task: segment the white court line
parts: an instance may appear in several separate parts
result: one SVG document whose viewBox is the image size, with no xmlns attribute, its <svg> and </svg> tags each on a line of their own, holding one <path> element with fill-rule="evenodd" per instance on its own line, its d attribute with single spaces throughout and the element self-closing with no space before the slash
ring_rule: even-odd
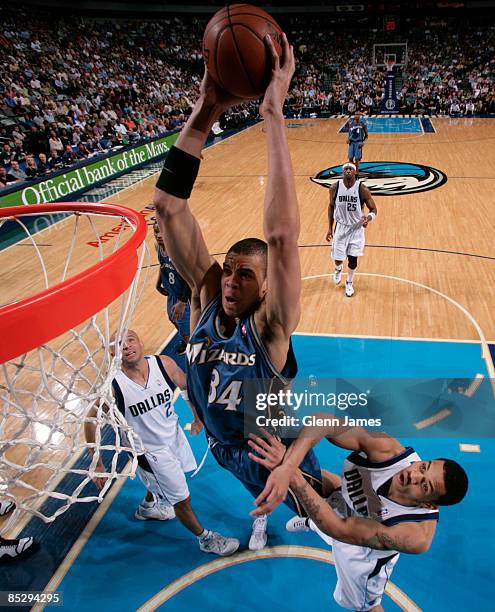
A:
<svg viewBox="0 0 495 612">
<path fill-rule="evenodd" d="M 314 547 L 291 545 L 279 545 L 281 546 L 267 547 L 258 551 L 244 551 L 227 558 L 221 558 L 198 566 L 166 586 L 138 608 L 138 612 L 151 612 L 162 606 L 179 592 L 208 576 L 227 568 L 241 564 L 262 559 L 285 558 L 291 558 L 308 559 L 334 565 L 333 553 L 329 550 Z M 400 589 L 394 584 L 389 581 L 385 588 L 385 593 L 403 610 L 407 612 L 421 612 L 421 608 L 414 602 Z"/>
<path fill-rule="evenodd" d="M 481 345 L 481 356 L 485 363 L 491 382 L 493 392 L 495 397 L 495 367 L 491 358 L 491 354 L 485 337 L 480 325 L 469 311 L 463 306 L 449 296 L 427 285 L 414 281 L 405 278 L 375 273 L 368 273 L 362 272 L 355 275 L 389 279 L 401 282 L 422 288 L 435 294 L 443 298 L 460 310 L 470 321 L 475 328 L 479 336 Z M 332 276 L 331 273 L 325 273 L 323 274 L 306 276 L 301 280 L 308 280 Z"/>
<path fill-rule="evenodd" d="M 294 335 L 322 337 L 342 338 L 370 339 L 387 340 L 409 341 L 430 342 L 459 343 L 474 344 L 478 345 L 480 340 L 466 340 L 454 339 L 419 337 L 408 337 L 394 336 L 372 335 L 348 334 L 339 334 L 296 331 L 291 335 Z"/>
</svg>

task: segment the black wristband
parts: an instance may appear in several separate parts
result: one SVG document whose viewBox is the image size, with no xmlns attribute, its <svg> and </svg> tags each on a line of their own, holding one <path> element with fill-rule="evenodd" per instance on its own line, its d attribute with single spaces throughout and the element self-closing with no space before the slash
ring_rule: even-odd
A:
<svg viewBox="0 0 495 612">
<path fill-rule="evenodd" d="M 165 161 L 164 167 L 156 184 L 156 187 L 169 194 L 182 199 L 188 199 L 191 193 L 199 170 L 200 160 L 196 157 L 172 145 Z"/>
</svg>

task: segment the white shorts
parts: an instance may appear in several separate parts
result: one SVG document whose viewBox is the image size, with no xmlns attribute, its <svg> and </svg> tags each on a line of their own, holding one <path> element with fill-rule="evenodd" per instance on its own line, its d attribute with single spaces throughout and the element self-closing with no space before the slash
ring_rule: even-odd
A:
<svg viewBox="0 0 495 612">
<path fill-rule="evenodd" d="M 364 227 L 360 226 L 347 226 L 337 222 L 331 248 L 332 258 L 335 261 L 344 261 L 348 255 L 359 257 L 363 255 L 365 243 L 365 236 Z"/>
<path fill-rule="evenodd" d="M 380 551 L 364 547 L 352 545 L 338 541 L 325 534 L 310 520 L 309 524 L 311 529 L 317 533 L 326 543 L 332 546 L 334 560 L 337 576 L 337 583 L 334 593 L 334 598 L 337 603 L 344 608 L 357 611 L 366 611 L 380 604 L 387 583 L 398 560 L 400 555 L 391 551 Z M 342 516 L 339 506 L 333 499 L 331 504 L 338 514 Z M 332 497 L 339 494 L 335 492 Z"/>
<path fill-rule="evenodd" d="M 145 487 L 159 499 L 169 505 L 173 505 L 188 498 L 189 494 L 185 473 L 196 469 L 197 465 L 190 445 L 181 427 L 177 425 L 177 434 L 174 442 L 160 449 L 146 452 L 138 458 L 139 465 L 137 472 Z"/>
</svg>

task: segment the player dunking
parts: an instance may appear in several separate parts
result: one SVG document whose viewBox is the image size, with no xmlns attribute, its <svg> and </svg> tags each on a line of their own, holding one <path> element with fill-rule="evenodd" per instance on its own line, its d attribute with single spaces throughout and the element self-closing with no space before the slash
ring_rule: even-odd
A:
<svg viewBox="0 0 495 612">
<path fill-rule="evenodd" d="M 201 87 L 200 97 L 176 144 L 169 153 L 156 189 L 154 201 L 158 222 L 170 256 L 199 299 L 200 309 L 192 308 L 191 323 L 192 330 L 187 353 L 187 385 L 189 396 L 205 426 L 212 452 L 219 464 L 233 473 L 255 497 L 262 491 L 269 473 L 265 468 L 251 461 L 248 456 L 250 450 L 244 435 L 244 419 L 252 410 L 245 400 L 245 380 L 269 379 L 275 383 L 286 384 L 296 373 L 297 368 L 291 346 L 291 334 L 299 321 L 301 276 L 297 242 L 300 228 L 299 214 L 283 113 L 283 105 L 295 67 L 293 51 L 283 35 L 283 57 L 279 58 L 269 37 L 265 39 L 272 57 L 272 76 L 260 109 L 264 122 L 268 152 L 268 177 L 264 208 L 264 232 L 267 243 L 254 237 L 242 240 L 229 248 L 222 268 L 209 253 L 197 222 L 187 203 L 198 172 L 201 152 L 212 125 L 226 108 L 241 102 L 218 88 L 206 70 Z M 255 520 L 249 547 L 258 550 L 266 544 L 266 517 Z M 316 487 L 321 477 L 320 468 L 312 450 L 304 459 L 302 469 Z M 295 496 L 289 495 L 287 502 L 297 513 L 302 510 Z"/>
<path fill-rule="evenodd" d="M 347 297 L 352 297 L 354 293 L 353 279 L 357 264 L 357 259 L 364 254 L 365 238 L 364 228 L 377 216 L 377 209 L 368 187 L 356 179 L 356 167 L 351 163 L 346 163 L 343 167 L 344 178 L 340 180 L 330 188 L 328 211 L 329 228 L 326 237 L 327 242 L 332 240 L 332 257 L 335 263 L 334 278 L 335 285 L 339 284 L 341 280 L 344 259 L 348 257 L 348 269 L 345 290 Z M 362 215 L 365 204 L 370 212 L 366 215 Z M 336 224 L 334 234 L 334 220 Z"/>
</svg>

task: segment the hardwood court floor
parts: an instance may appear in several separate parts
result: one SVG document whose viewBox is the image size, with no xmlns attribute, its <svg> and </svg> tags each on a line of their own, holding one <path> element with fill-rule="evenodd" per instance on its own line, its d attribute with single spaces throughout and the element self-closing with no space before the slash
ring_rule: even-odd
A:
<svg viewBox="0 0 495 612">
<path fill-rule="evenodd" d="M 355 282 L 356 294 L 352 299 L 345 298 L 342 285 L 335 289 L 330 275 L 332 268 L 326 243 L 328 190 L 310 181 L 317 172 L 346 160 L 346 135 L 338 133 L 344 119 L 297 120 L 298 127 L 287 129 L 301 214 L 300 252 L 303 278 L 302 315 L 298 331 L 310 333 L 471 340 L 480 341 L 480 331 L 489 340 L 495 340 L 495 310 L 492 302 L 495 283 L 495 198 L 494 194 L 495 160 L 493 153 L 495 122 L 483 119 L 467 120 L 433 119 L 436 134 L 371 134 L 364 149 L 364 161 L 394 161 L 420 164 L 440 169 L 449 179 L 440 188 L 411 195 L 375 197 L 379 215 L 366 231 L 368 245 L 359 266 Z M 224 253 L 232 243 L 246 236 L 262 236 L 262 206 L 267 177 L 267 164 L 262 123 L 205 150 L 199 176 L 190 203 L 198 218 L 211 253 Z M 154 288 L 158 267 L 154 265 L 143 295 L 137 307 L 132 326 L 142 338 L 147 352 L 156 352 L 173 329 L 166 316 L 165 300 Z M 29 274 L 30 267 L 22 245 L 11 247 L 3 258 L 2 284 L 5 304 L 31 291 L 36 278 Z M 142 211 L 152 200 L 155 178 L 151 178 L 111 197 L 111 201 Z M 54 229 L 43 252 L 48 267 L 59 268 L 61 255 L 67 251 L 67 240 Z M 76 260 L 82 268 L 90 261 L 92 248 L 82 240 Z M 147 239 L 151 252 L 152 264 L 156 264 L 153 234 L 150 226 Z"/>
</svg>

